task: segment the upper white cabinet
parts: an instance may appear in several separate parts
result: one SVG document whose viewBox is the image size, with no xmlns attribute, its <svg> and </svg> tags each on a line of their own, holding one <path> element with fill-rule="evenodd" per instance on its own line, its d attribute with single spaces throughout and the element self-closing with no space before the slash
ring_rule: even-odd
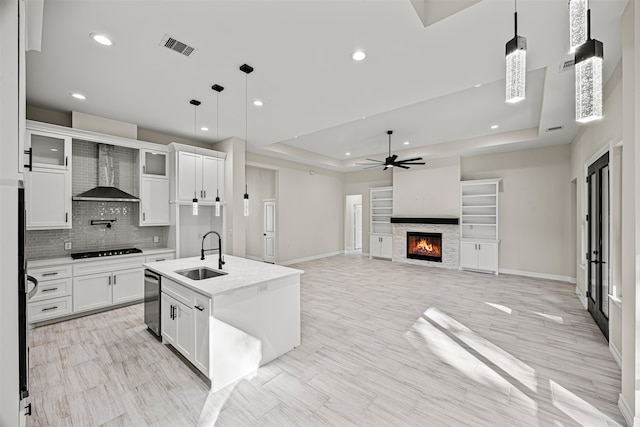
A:
<svg viewBox="0 0 640 427">
<path fill-rule="evenodd" d="M 200 149 L 199 152 L 180 150 L 176 152 L 176 201 L 181 202 L 190 202 L 196 197 L 200 203 L 211 203 L 215 202 L 217 191 L 221 200 L 224 200 L 224 160 L 226 155 L 209 150 Z M 202 151 L 211 153 L 203 155 Z"/>
<path fill-rule="evenodd" d="M 461 201 L 460 226 L 461 249 L 460 264 L 461 268 L 492 272 L 498 275 L 499 245 L 499 238 L 498 205 L 500 179 L 489 179 L 485 180 L 461 181 Z"/>
<path fill-rule="evenodd" d="M 140 149 L 138 158 L 139 166 L 139 195 L 140 199 L 139 220 L 139 226 L 158 226 L 170 224 L 170 211 L 169 207 L 170 195 L 170 187 L 168 169 L 168 153 L 145 149 Z"/>
<path fill-rule="evenodd" d="M 38 131 L 28 130 L 26 142 L 29 153 L 24 167 L 27 222 L 27 229 L 31 230 L 46 229 L 67 229 L 72 228 L 71 208 L 71 137 L 57 134 Z"/>
</svg>

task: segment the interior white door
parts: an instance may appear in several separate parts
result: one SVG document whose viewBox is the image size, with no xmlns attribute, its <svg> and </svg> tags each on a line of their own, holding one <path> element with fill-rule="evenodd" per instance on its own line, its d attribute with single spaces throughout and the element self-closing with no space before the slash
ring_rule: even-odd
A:
<svg viewBox="0 0 640 427">
<path fill-rule="evenodd" d="M 276 204 L 274 200 L 264 200 L 263 213 L 264 217 L 263 226 L 263 261 L 273 263 L 276 261 L 275 250 L 275 232 L 276 230 L 275 215 Z"/>
<path fill-rule="evenodd" d="M 357 203 L 354 207 L 354 250 L 358 250 L 362 249 L 362 205 Z"/>
</svg>

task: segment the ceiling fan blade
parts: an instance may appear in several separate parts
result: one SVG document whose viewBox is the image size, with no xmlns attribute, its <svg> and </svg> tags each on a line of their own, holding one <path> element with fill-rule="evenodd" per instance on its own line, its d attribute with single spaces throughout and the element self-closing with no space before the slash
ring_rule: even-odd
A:
<svg viewBox="0 0 640 427">
<path fill-rule="evenodd" d="M 365 160 L 371 161 L 379 163 L 384 163 L 384 161 L 373 159 L 366 158 Z"/>
<path fill-rule="evenodd" d="M 395 167 L 399 167 L 405 169 L 409 169 L 409 167 L 407 166 L 405 166 L 401 164 L 396 164 Z"/>
<path fill-rule="evenodd" d="M 355 165 L 362 166 L 380 166 L 384 164 L 382 163 L 372 163 L 356 162 Z"/>
<path fill-rule="evenodd" d="M 383 165 L 373 165 L 371 166 L 370 166 L 363 168 L 363 170 L 375 168 L 381 167 Z"/>
<path fill-rule="evenodd" d="M 417 158 L 413 158 L 400 160 L 400 162 L 404 162 L 419 161 L 424 159 L 421 157 L 415 157 Z"/>
<path fill-rule="evenodd" d="M 388 167 L 386 164 L 383 169 L 383 171 L 385 171 L 389 168 Z"/>
<path fill-rule="evenodd" d="M 391 156 L 391 162 L 389 163 L 394 163 L 396 160 L 398 156 L 394 154 L 394 155 Z"/>
<path fill-rule="evenodd" d="M 423 162 L 413 162 L 401 161 L 399 162 L 395 162 L 399 165 L 401 164 L 410 165 L 424 165 L 427 163 Z"/>
</svg>

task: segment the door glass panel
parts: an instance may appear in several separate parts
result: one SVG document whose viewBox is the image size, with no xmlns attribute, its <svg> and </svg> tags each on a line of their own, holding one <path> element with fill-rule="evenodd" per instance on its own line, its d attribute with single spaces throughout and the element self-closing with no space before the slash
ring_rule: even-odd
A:
<svg viewBox="0 0 640 427">
<path fill-rule="evenodd" d="M 166 176 L 166 154 L 161 153 L 149 152 L 144 151 L 144 161 L 145 169 L 144 174 L 149 175 Z"/>
<path fill-rule="evenodd" d="M 31 145 L 33 160 L 33 164 L 41 164 L 61 166 L 65 166 L 65 139 L 42 135 L 35 134 L 31 134 Z"/>
<path fill-rule="evenodd" d="M 608 166 L 601 169 L 601 188 L 602 200 L 601 227 L 601 240 L 602 252 L 598 258 L 603 262 L 599 265 L 601 266 L 602 282 L 600 303 L 602 312 L 608 319 L 609 313 L 609 300 L 608 296 L 610 291 L 609 288 L 609 227 L 609 170 Z"/>
<path fill-rule="evenodd" d="M 597 211 L 597 197 L 595 176 L 591 175 L 589 182 L 589 201 L 590 205 L 589 212 L 589 225 L 590 229 L 589 234 L 589 260 L 594 261 L 599 257 L 593 252 L 596 252 L 598 247 L 596 227 L 597 223 L 595 215 Z M 590 271 L 589 276 L 589 287 L 590 297 L 595 303 L 597 288 L 596 290 L 597 272 L 597 264 L 594 262 L 589 262 L 589 267 Z"/>
</svg>

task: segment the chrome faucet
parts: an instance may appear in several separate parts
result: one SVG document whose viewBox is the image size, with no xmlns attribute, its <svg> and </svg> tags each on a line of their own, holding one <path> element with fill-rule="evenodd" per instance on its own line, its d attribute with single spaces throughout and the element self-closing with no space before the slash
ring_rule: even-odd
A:
<svg viewBox="0 0 640 427">
<path fill-rule="evenodd" d="M 212 251 L 217 249 L 219 254 L 218 267 L 221 271 L 225 262 L 221 251 L 222 247 L 221 242 L 221 237 L 219 233 L 215 231 L 209 231 L 204 235 L 202 239 L 201 254 L 201 260 L 205 260 L 205 251 Z M 207 236 L 212 233 L 216 234 L 218 237 L 218 248 L 216 248 L 204 249 L 204 242 Z"/>
</svg>

